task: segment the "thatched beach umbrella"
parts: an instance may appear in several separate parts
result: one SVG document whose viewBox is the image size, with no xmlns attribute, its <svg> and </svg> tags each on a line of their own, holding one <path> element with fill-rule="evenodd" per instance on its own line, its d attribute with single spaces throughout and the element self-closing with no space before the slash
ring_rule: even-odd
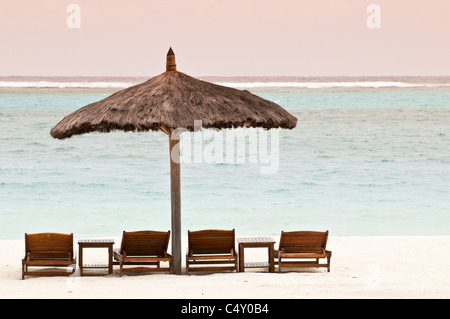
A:
<svg viewBox="0 0 450 319">
<path fill-rule="evenodd" d="M 177 71 L 174 54 L 171 48 L 167 55 L 166 72 L 152 78 L 145 82 L 117 92 L 102 100 L 88 105 L 64 117 L 50 132 L 54 138 L 63 139 L 76 135 L 97 131 L 106 132 L 117 130 L 142 132 L 151 130 L 155 131 L 160 130 L 168 135 L 171 158 L 170 164 L 171 184 L 172 236 L 172 253 L 174 257 L 173 269 L 176 274 L 181 274 L 181 216 L 179 134 L 177 129 L 183 128 L 193 132 L 195 120 L 201 120 L 203 128 L 215 128 L 260 127 L 268 129 L 277 128 L 293 129 L 296 125 L 297 119 L 277 104 L 254 95 L 249 92 L 222 86 L 199 80 Z"/>
</svg>

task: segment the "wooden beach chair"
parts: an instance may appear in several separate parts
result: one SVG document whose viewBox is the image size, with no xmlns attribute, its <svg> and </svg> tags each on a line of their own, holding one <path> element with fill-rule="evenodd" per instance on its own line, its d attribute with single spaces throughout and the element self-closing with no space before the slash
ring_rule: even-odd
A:
<svg viewBox="0 0 450 319">
<path fill-rule="evenodd" d="M 120 276 L 123 276 L 124 265 L 136 265 L 140 266 L 144 265 L 148 266 L 152 265 L 157 267 L 141 267 L 127 268 L 124 270 L 138 272 L 165 271 L 172 272 L 172 265 L 173 259 L 171 255 L 167 253 L 170 235 L 170 231 L 165 232 L 157 231 L 144 231 L 126 232 L 124 230 L 120 249 L 114 251 L 115 265 L 120 265 Z M 169 262 L 169 267 L 161 267 L 160 262 Z"/>
<path fill-rule="evenodd" d="M 237 254 L 235 248 L 235 229 L 231 230 L 212 230 L 188 231 L 188 251 L 186 257 L 186 268 L 187 272 L 192 271 L 197 271 L 238 270 L 238 263 Z M 196 266 L 198 265 L 217 265 L 215 266 Z"/>
<path fill-rule="evenodd" d="M 278 270 L 281 272 L 282 267 L 326 267 L 328 272 L 330 272 L 330 267 L 331 251 L 327 251 L 326 247 L 328 236 L 328 232 L 300 231 L 286 232 L 282 231 L 281 233 L 279 245 L 279 250 L 275 252 L 275 258 L 278 258 Z M 324 264 L 318 262 L 322 258 L 326 258 L 328 263 Z M 311 259 L 315 259 L 315 261 L 309 260 Z"/>
<path fill-rule="evenodd" d="M 31 276 L 69 276 L 75 272 L 76 262 L 73 247 L 73 234 L 43 233 L 39 233 L 35 234 L 25 234 L 25 256 L 22 261 L 22 279 L 24 279 L 26 275 Z M 59 267 L 55 269 L 44 269 L 32 271 L 27 270 L 29 266 L 45 268 Z M 62 271 L 61 267 L 67 268 Z"/>
</svg>

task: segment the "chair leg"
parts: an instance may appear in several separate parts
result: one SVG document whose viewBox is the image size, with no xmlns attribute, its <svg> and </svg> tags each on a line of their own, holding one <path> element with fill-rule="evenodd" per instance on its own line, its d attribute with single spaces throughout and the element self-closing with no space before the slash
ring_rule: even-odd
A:
<svg viewBox="0 0 450 319">
<path fill-rule="evenodd" d="M 330 272 L 330 263 L 331 259 L 330 261 L 331 257 L 328 257 L 327 260 L 327 272 Z"/>
<path fill-rule="evenodd" d="M 122 277 L 123 273 L 123 261 L 120 261 L 120 277 Z"/>
<path fill-rule="evenodd" d="M 281 273 L 281 256 L 279 256 L 278 263 L 278 272 Z"/>
</svg>

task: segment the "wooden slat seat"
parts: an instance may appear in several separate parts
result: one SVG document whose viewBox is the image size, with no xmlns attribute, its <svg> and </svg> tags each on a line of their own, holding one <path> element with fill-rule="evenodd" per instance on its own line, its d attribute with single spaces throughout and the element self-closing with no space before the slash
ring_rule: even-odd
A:
<svg viewBox="0 0 450 319">
<path fill-rule="evenodd" d="M 172 272 L 173 257 L 169 254 L 167 252 L 170 236 L 170 231 L 165 232 L 157 231 L 145 231 L 125 232 L 124 230 L 120 250 L 114 250 L 115 265 L 120 265 L 120 276 L 123 276 L 124 265 L 155 266 L 157 267 L 147 267 L 127 268 L 126 271 L 136 271 L 140 272 L 157 271 L 165 271 Z M 161 267 L 160 262 L 169 262 L 169 267 Z"/>
<path fill-rule="evenodd" d="M 275 258 L 278 258 L 278 270 L 281 272 L 282 267 L 326 267 L 328 272 L 330 271 L 330 267 L 331 251 L 326 250 L 326 246 L 328 237 L 328 231 L 324 232 L 308 231 L 300 231 L 286 232 L 282 231 L 280 236 L 279 249 L 275 253 Z M 322 258 L 327 258 L 327 264 L 322 264 L 318 261 Z M 301 259 L 315 259 L 315 261 L 305 261 Z"/>
<path fill-rule="evenodd" d="M 43 233 L 38 233 L 36 234 L 25 234 L 25 256 L 22 261 L 22 279 L 24 279 L 26 275 L 30 276 L 34 275 L 39 276 L 68 276 L 74 273 L 76 268 L 76 262 L 73 247 L 73 234 Z M 51 270 L 29 271 L 28 266 L 41 267 L 66 267 L 68 269 L 62 270 Z"/>
<path fill-rule="evenodd" d="M 238 270 L 237 254 L 235 248 L 235 229 L 231 230 L 212 230 L 188 231 L 188 251 L 186 257 L 186 266 L 187 272 L 192 271 L 199 271 Z M 200 265 L 209 265 L 207 266 L 198 266 Z"/>
</svg>

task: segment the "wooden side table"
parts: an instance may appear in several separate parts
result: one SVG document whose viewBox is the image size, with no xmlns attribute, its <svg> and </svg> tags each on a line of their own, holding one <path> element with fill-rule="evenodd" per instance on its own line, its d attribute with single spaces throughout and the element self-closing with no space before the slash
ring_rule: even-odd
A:
<svg viewBox="0 0 450 319">
<path fill-rule="evenodd" d="M 275 240 L 271 237 L 242 237 L 237 239 L 239 246 L 239 272 L 244 272 L 246 268 L 251 268 L 268 267 L 270 273 L 275 271 L 274 262 L 274 248 Z M 244 254 L 244 248 L 268 248 L 268 262 L 251 262 L 245 263 Z"/>
<path fill-rule="evenodd" d="M 113 273 L 113 250 L 114 240 L 110 239 L 85 239 L 78 241 L 79 249 L 79 254 L 78 258 L 79 260 L 80 276 L 82 276 L 84 268 L 94 269 L 103 268 L 108 269 L 108 273 L 111 274 Z M 108 265 L 100 264 L 83 264 L 83 248 L 108 248 Z"/>
</svg>

